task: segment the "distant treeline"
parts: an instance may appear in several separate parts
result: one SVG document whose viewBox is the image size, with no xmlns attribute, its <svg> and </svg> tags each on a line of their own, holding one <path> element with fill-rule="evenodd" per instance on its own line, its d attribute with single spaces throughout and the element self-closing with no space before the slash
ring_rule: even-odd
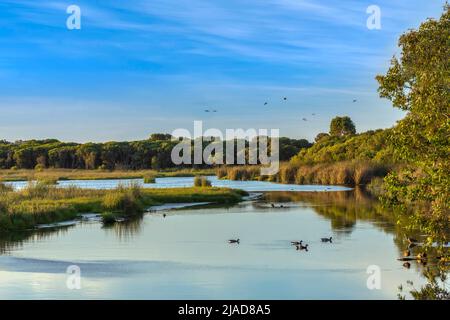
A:
<svg viewBox="0 0 450 320">
<path fill-rule="evenodd" d="M 173 148 L 179 141 L 173 141 L 171 134 L 152 134 L 148 140 L 126 142 L 86 143 L 82 144 L 61 142 L 55 139 L 33 140 L 10 142 L 0 139 L 0 169 L 36 169 L 55 168 L 78 169 L 134 170 L 151 169 L 157 170 L 175 167 L 171 160 L 171 153 Z M 309 148 L 312 144 L 304 139 L 292 139 L 283 137 L 279 139 L 280 151 L 280 161 L 288 160 L 304 148 Z M 204 141 L 202 146 L 206 147 L 210 142 Z M 195 165 L 195 167 L 205 167 L 208 165 Z M 223 142 L 225 153 L 227 143 Z M 248 147 L 248 140 L 245 145 Z"/>
</svg>

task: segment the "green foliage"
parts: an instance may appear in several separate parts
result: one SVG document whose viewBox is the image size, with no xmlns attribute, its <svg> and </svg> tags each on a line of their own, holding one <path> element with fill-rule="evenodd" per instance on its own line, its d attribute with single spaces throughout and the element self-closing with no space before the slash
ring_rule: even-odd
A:
<svg viewBox="0 0 450 320">
<path fill-rule="evenodd" d="M 194 186 L 197 187 L 211 187 L 212 185 L 211 183 L 206 177 L 202 176 L 196 176 L 194 179 Z"/>
<path fill-rule="evenodd" d="M 315 141 L 316 143 L 320 141 L 321 139 L 329 137 L 329 134 L 327 133 L 322 133 L 324 132 L 317 134 L 315 138 Z"/>
<path fill-rule="evenodd" d="M 432 203 L 430 208 L 436 220 L 448 225 L 450 202 L 450 53 L 450 6 L 446 4 L 443 14 L 439 20 L 430 19 L 425 22 L 416 30 L 411 30 L 400 36 L 399 45 L 402 51 L 400 59 L 393 58 L 389 69 L 386 74 L 377 76 L 380 96 L 386 98 L 393 102 L 394 107 L 407 111 L 407 115 L 392 129 L 389 140 L 393 147 L 395 158 L 410 164 L 403 172 L 389 175 L 386 179 L 388 193 L 386 197 L 390 202 L 400 205 L 424 201 Z"/>
<path fill-rule="evenodd" d="M 388 142 L 388 136 L 391 129 L 382 130 L 380 129 L 375 131 L 368 131 L 363 133 L 347 136 L 323 136 L 310 148 L 301 150 L 298 154 L 291 159 L 291 164 L 295 166 L 337 162 L 344 161 L 351 161 L 355 160 L 381 162 L 388 164 L 394 162 L 391 148 Z"/>
<path fill-rule="evenodd" d="M 102 214 L 102 222 L 105 224 L 111 224 L 116 222 L 117 214 L 115 213 L 109 212 L 105 212 L 103 213 Z"/>
<path fill-rule="evenodd" d="M 167 189 L 143 189 L 135 184 L 128 186 L 120 186 L 113 190 L 94 190 L 71 187 L 62 188 L 55 186 L 36 183 L 31 183 L 23 190 L 15 191 L 10 187 L 0 183 L 0 232 L 7 231 L 30 229 L 37 224 L 48 223 L 74 219 L 79 213 L 92 212 L 108 212 L 115 216 L 132 216 L 140 214 L 145 207 L 161 203 L 172 202 L 202 202 L 225 203 L 237 203 L 246 193 L 241 191 L 222 188 L 189 188 Z"/>
<path fill-rule="evenodd" d="M 155 183 L 156 181 L 156 179 L 155 175 L 149 174 L 148 174 L 144 176 L 143 180 L 145 184 Z"/>
<path fill-rule="evenodd" d="M 153 133 L 155 134 L 151 134 L 150 139 L 151 140 L 155 141 L 170 140 L 172 139 L 172 135 L 171 134 L 157 133 Z"/>
<path fill-rule="evenodd" d="M 131 185 L 130 187 L 126 187 L 120 186 L 113 192 L 109 192 L 104 196 L 103 200 L 102 205 L 105 211 L 118 212 L 122 212 L 127 215 L 133 215 L 143 212 L 144 206 L 142 192 L 141 188 L 137 185 Z"/>
<path fill-rule="evenodd" d="M 177 167 L 171 162 L 171 151 L 178 141 L 172 141 L 170 134 L 153 134 L 148 140 L 127 142 L 88 143 L 82 144 L 66 143 L 55 140 L 39 140 L 19 141 L 12 143 L 0 140 L 0 169 L 34 169 L 41 171 L 47 168 L 66 169 L 75 169 L 126 170 L 144 170 L 148 169 L 163 170 Z M 280 141 L 280 160 L 287 160 L 302 149 L 310 146 L 309 142 L 303 138 L 299 140 L 282 137 Z M 226 151 L 226 142 L 222 142 L 222 147 Z M 245 145 L 248 151 L 249 144 L 246 140 Z M 203 149 L 209 144 L 204 141 Z M 201 167 L 208 167 L 207 164 Z"/>
<path fill-rule="evenodd" d="M 354 124 L 350 117 L 347 116 L 339 117 L 340 116 L 333 118 L 330 124 L 330 135 L 335 136 L 344 136 L 351 135 L 356 133 L 356 129 Z"/>
</svg>

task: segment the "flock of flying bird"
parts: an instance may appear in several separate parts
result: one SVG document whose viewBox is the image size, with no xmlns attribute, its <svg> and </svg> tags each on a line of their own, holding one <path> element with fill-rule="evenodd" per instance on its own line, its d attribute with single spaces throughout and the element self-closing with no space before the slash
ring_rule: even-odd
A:
<svg viewBox="0 0 450 320">
<path fill-rule="evenodd" d="M 215 109 L 205 109 L 204 112 L 207 113 L 214 113 L 219 112 Z M 283 97 L 282 99 L 283 101 L 287 101 L 287 97 Z M 266 100 L 266 102 L 264 102 L 264 106 L 267 106 L 269 104 Z M 304 121 L 308 121 L 308 119 L 304 117 L 301 119 Z M 353 99 L 353 103 L 356 103 L 357 101 L 357 99 Z M 313 113 L 310 115 L 314 116 L 317 114 Z"/>
</svg>

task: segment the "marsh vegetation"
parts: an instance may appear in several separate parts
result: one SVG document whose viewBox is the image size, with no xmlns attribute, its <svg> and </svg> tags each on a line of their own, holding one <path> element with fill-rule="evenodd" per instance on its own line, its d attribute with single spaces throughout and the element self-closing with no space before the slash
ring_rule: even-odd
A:
<svg viewBox="0 0 450 320">
<path fill-rule="evenodd" d="M 11 187 L 0 183 L 0 230 L 4 231 L 23 230 L 32 228 L 36 225 L 74 219 L 81 213 L 104 213 L 106 217 L 128 217 L 141 214 L 147 207 L 168 202 L 174 203 L 179 202 L 237 203 L 246 192 L 222 188 L 200 188 L 152 189 L 143 188 L 137 184 L 123 185 L 112 190 L 84 189 L 76 187 L 61 187 L 39 182 L 30 182 L 27 187 L 21 190 L 15 190 Z"/>
</svg>

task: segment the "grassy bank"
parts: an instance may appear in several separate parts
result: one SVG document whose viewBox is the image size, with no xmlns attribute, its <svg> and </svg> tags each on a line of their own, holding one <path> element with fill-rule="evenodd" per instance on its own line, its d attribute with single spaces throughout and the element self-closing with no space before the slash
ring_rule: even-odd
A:
<svg viewBox="0 0 450 320">
<path fill-rule="evenodd" d="M 223 167 L 216 170 L 216 175 L 220 178 L 225 178 L 233 180 L 254 180 L 269 181 L 281 183 L 298 184 L 344 185 L 348 186 L 365 185 L 376 179 L 383 177 L 392 170 L 392 166 L 375 162 L 366 161 L 362 162 L 354 161 L 341 161 L 341 162 L 310 165 L 297 165 L 290 163 L 284 163 L 280 165 L 280 170 L 276 175 L 268 176 L 261 176 L 259 167 L 255 166 Z"/>
<path fill-rule="evenodd" d="M 118 179 L 135 179 L 149 177 L 185 177 L 201 175 L 214 175 L 214 169 L 204 169 L 200 170 L 194 169 L 185 169 L 158 171 L 154 170 L 139 170 L 135 171 L 131 170 L 116 170 L 112 171 L 104 170 L 67 169 L 55 169 L 33 170 L 22 169 L 18 170 L 6 169 L 2 169 L 0 172 L 0 181 L 26 181 L 39 180 L 43 181 L 72 180 L 95 180 Z"/>
<path fill-rule="evenodd" d="M 145 189 L 136 185 L 120 186 L 113 190 L 98 190 L 82 189 L 74 187 L 62 188 L 42 183 L 30 183 L 28 187 L 19 191 L 15 191 L 10 187 L 0 184 L 0 231 L 6 231 L 21 230 L 33 228 L 36 224 L 50 223 L 73 219 L 81 213 L 103 213 L 105 217 L 130 216 L 141 214 L 148 206 L 172 202 L 196 202 L 235 203 L 239 201 L 246 192 L 222 188 L 204 188 L 200 187 L 165 189 Z"/>
</svg>

